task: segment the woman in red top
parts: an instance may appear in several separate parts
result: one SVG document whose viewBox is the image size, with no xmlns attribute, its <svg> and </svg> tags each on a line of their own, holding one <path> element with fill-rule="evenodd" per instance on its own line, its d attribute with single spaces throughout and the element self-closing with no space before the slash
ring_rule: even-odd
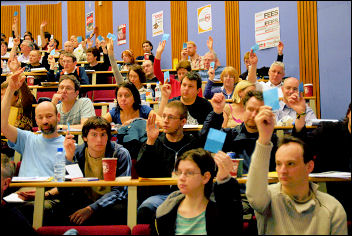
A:
<svg viewBox="0 0 352 236">
<path fill-rule="evenodd" d="M 168 83 L 171 85 L 171 94 L 169 98 L 170 99 L 174 97 L 182 96 L 181 95 L 180 90 L 181 84 L 181 80 L 183 79 L 187 72 L 191 71 L 191 65 L 189 61 L 184 60 L 179 62 L 176 68 L 177 74 L 177 78 L 175 79 L 173 75 L 170 75 L 170 79 Z M 164 84 L 164 75 L 162 71 L 161 70 L 160 62 L 162 53 L 163 53 L 165 46 L 166 42 L 164 39 L 161 43 L 160 41 L 158 46 L 154 60 L 154 73 L 156 77 L 160 82 L 162 84 Z M 202 89 L 198 94 L 199 97 L 203 97 L 202 93 Z"/>
</svg>

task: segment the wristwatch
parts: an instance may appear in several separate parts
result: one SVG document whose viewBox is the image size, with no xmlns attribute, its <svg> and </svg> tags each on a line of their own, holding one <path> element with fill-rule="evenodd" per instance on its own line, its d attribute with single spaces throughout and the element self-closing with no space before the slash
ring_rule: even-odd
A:
<svg viewBox="0 0 352 236">
<path fill-rule="evenodd" d="M 306 112 L 304 112 L 299 114 L 297 112 L 296 117 L 298 119 L 302 118 L 300 117 L 306 115 Z"/>
</svg>

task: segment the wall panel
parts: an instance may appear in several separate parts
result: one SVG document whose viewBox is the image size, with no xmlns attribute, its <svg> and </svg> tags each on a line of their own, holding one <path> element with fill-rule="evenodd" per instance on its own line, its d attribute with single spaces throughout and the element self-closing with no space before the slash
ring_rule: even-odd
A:
<svg viewBox="0 0 352 236">
<path fill-rule="evenodd" d="M 67 36 L 67 40 L 69 40 L 72 35 L 85 37 L 85 1 L 68 1 L 67 4 L 67 32 L 68 32 Z"/>
</svg>

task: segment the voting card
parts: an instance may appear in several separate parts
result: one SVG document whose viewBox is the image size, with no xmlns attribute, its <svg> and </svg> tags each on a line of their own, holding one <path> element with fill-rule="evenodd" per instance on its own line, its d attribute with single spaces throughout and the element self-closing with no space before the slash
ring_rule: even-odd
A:
<svg viewBox="0 0 352 236">
<path fill-rule="evenodd" d="M 210 64 L 210 68 L 211 66 L 214 70 L 215 64 L 215 62 L 211 62 Z"/>
<path fill-rule="evenodd" d="M 104 40 L 102 36 L 100 35 L 99 34 L 98 39 L 100 42 Z"/>
<path fill-rule="evenodd" d="M 259 45 L 257 44 L 253 45 L 251 48 L 253 51 L 254 54 L 258 49 L 259 51 Z"/>
<path fill-rule="evenodd" d="M 263 93 L 264 101 L 264 105 L 272 107 L 272 111 L 280 109 L 279 108 L 279 101 L 278 88 L 271 88 L 273 89 L 264 90 Z"/>
<path fill-rule="evenodd" d="M 187 47 L 187 43 L 183 43 L 183 49 L 186 49 Z"/>
<path fill-rule="evenodd" d="M 304 93 L 304 86 L 302 81 L 299 85 L 299 91 L 300 95 L 302 93 Z"/>
<path fill-rule="evenodd" d="M 108 33 L 107 38 L 111 39 L 112 35 L 111 33 Z"/>
<path fill-rule="evenodd" d="M 204 148 L 206 150 L 211 152 L 216 153 L 221 150 L 222 150 L 224 142 L 225 142 L 226 134 L 225 132 L 221 131 L 216 129 L 210 128 L 207 138 Z"/>
<path fill-rule="evenodd" d="M 80 43 L 82 42 L 82 36 L 77 36 L 77 40 L 79 44 Z"/>
<path fill-rule="evenodd" d="M 169 71 L 165 71 L 167 72 L 164 72 L 164 82 L 166 83 L 170 83 L 170 76 Z"/>
<path fill-rule="evenodd" d="M 113 34 L 112 33 L 111 38 L 113 41 L 116 41 L 117 37 Z"/>
<path fill-rule="evenodd" d="M 14 13 L 14 16 L 17 16 L 18 14 L 18 12 L 16 10 Z"/>
<path fill-rule="evenodd" d="M 163 34 L 162 38 L 162 42 L 163 40 L 167 41 L 170 35 L 171 34 Z"/>
<path fill-rule="evenodd" d="M 50 53 L 50 55 L 53 55 L 54 57 L 55 53 L 55 49 L 53 49 Z"/>
</svg>

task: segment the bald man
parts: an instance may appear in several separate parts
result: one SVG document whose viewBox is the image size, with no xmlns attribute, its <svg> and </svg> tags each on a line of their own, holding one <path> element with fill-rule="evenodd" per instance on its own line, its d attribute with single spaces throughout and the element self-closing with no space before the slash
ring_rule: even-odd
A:
<svg viewBox="0 0 352 236">
<path fill-rule="evenodd" d="M 57 148 L 63 146 L 64 137 L 58 134 L 57 129 L 57 125 L 60 119 L 60 115 L 57 111 L 56 106 L 50 102 L 43 102 L 38 105 L 35 110 L 35 119 L 39 128 L 42 132 L 39 136 L 30 131 L 25 131 L 8 124 L 8 117 L 10 112 L 11 102 L 14 95 L 15 91 L 19 89 L 26 78 L 22 73 L 24 68 L 19 69 L 7 79 L 9 84 L 1 103 L 1 130 L 3 134 L 8 140 L 9 147 L 19 152 L 22 156 L 22 161 L 19 173 L 19 177 L 48 176 L 54 176 L 54 167 L 55 159 L 53 154 L 57 153 Z"/>
<path fill-rule="evenodd" d="M 66 52 L 73 53 L 74 49 L 74 46 L 72 42 L 70 41 L 66 41 L 64 44 L 64 51 Z"/>
<path fill-rule="evenodd" d="M 309 125 L 311 125 L 311 120 L 316 119 L 316 115 L 315 115 L 313 110 L 307 105 L 304 98 L 300 96 L 299 91 L 299 79 L 292 77 L 288 77 L 284 82 L 282 87 L 283 101 L 279 102 L 280 106 L 279 110 L 274 112 L 276 117 L 276 122 L 278 122 L 284 118 L 284 117 L 288 116 L 292 118 L 292 120 L 298 119 L 301 117 L 305 117 L 305 122 Z"/>
</svg>

